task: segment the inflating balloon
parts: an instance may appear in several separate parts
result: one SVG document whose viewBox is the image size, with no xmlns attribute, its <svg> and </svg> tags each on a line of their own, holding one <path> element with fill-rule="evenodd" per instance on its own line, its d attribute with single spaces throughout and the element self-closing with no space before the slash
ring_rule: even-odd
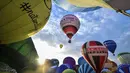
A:
<svg viewBox="0 0 130 73">
<path fill-rule="evenodd" d="M 115 54 L 114 53 L 116 49 L 117 45 L 115 41 L 111 40 L 107 40 L 103 42 L 103 43 L 111 53 L 113 53 L 114 56 Z"/>
<path fill-rule="evenodd" d="M 108 58 L 107 61 L 104 66 L 104 68 L 110 69 L 109 70 L 113 73 L 115 73 L 117 69 L 117 65 L 114 61 L 110 61 Z"/>
<path fill-rule="evenodd" d="M 57 59 L 51 59 L 52 66 L 59 66 L 59 60 Z"/>
<path fill-rule="evenodd" d="M 72 69 L 76 64 L 75 59 L 71 57 L 66 57 L 65 59 L 64 57 L 63 64 L 70 64 L 68 65 L 72 66 Z"/>
<path fill-rule="evenodd" d="M 77 73 L 78 73 L 78 69 L 80 66 L 81 65 L 76 65 L 75 64 L 74 69 L 76 72 Z"/>
<path fill-rule="evenodd" d="M 67 69 L 62 72 L 63 73 L 77 73 L 73 70 L 71 69 Z"/>
<path fill-rule="evenodd" d="M 56 73 L 56 70 L 59 68 L 57 66 L 53 66 L 50 68 L 49 69 L 47 73 Z"/>
<path fill-rule="evenodd" d="M 0 44 L 5 44 L 14 42 L 26 39 L 27 38 L 36 33 L 42 29 L 46 23 L 50 15 L 51 9 L 51 0 L 2 0 L 4 1 L 0 2 Z"/>
<path fill-rule="evenodd" d="M 73 12 L 87 12 L 96 10 L 102 8 L 98 6 L 90 7 L 78 7 L 69 3 L 67 0 L 53 0 L 55 3 L 57 5 L 65 10 Z"/>
<path fill-rule="evenodd" d="M 116 73 L 117 67 L 118 67 L 116 63 L 113 61 L 111 61 L 112 65 L 112 68 L 108 69 L 114 73 Z"/>
<path fill-rule="evenodd" d="M 90 65 L 91 67 L 92 65 L 92 68 L 97 72 L 95 73 L 100 73 L 103 68 L 108 56 L 108 49 L 101 43 L 97 41 L 91 41 L 84 43 L 82 47 L 82 50 L 81 51 L 84 58 Z"/>
<path fill-rule="evenodd" d="M 104 65 L 104 68 L 108 68 L 106 69 L 111 68 L 112 68 L 113 65 L 112 64 L 110 60 L 108 58 Z"/>
<path fill-rule="evenodd" d="M 107 69 L 104 69 L 100 72 L 103 73 L 113 73 L 113 72 Z"/>
<path fill-rule="evenodd" d="M 63 64 L 59 66 L 56 72 L 57 73 L 61 73 L 66 69 L 70 69 L 71 68 L 70 65 L 66 64 Z"/>
<path fill-rule="evenodd" d="M 130 64 L 123 64 L 119 65 L 117 72 L 118 73 L 130 73 Z"/>
<path fill-rule="evenodd" d="M 118 60 L 119 60 L 121 64 L 130 64 L 130 53 L 128 52 L 121 52 L 123 53 L 119 53 L 118 56 Z"/>
<path fill-rule="evenodd" d="M 78 64 L 81 65 L 87 63 L 85 59 L 81 56 L 78 60 Z"/>
<path fill-rule="evenodd" d="M 95 73 L 95 72 L 91 66 L 87 63 L 86 63 L 84 64 L 83 64 L 79 67 L 78 72 L 79 73 Z"/>
<path fill-rule="evenodd" d="M 74 33 L 75 35 L 78 30 L 80 26 L 80 22 L 78 18 L 74 15 L 70 14 L 67 14 L 69 15 L 65 15 L 62 19 L 61 18 L 60 25 L 62 29 L 69 39 L 69 41 L 67 42 L 71 43 L 71 39 L 74 35 Z"/>
</svg>

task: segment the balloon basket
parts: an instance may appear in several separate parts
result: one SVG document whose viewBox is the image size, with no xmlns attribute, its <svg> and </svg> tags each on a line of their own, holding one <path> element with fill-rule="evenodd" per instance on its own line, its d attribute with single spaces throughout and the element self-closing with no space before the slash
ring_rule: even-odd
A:
<svg viewBox="0 0 130 73">
<path fill-rule="evenodd" d="M 71 43 L 71 40 L 69 40 L 68 43 Z"/>
</svg>

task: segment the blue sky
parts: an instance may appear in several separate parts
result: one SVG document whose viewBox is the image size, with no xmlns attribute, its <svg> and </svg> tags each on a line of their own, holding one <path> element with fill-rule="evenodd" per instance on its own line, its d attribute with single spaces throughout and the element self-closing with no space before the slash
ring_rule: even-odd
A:
<svg viewBox="0 0 130 73">
<path fill-rule="evenodd" d="M 113 40 L 117 43 L 117 47 L 115 52 L 116 56 L 113 56 L 109 51 L 109 58 L 119 64 L 119 62 L 117 59 L 117 54 L 121 52 L 129 52 L 130 50 L 130 44 L 129 46 L 130 41 L 129 36 L 130 38 L 130 18 L 119 13 L 116 13 L 116 11 L 110 9 L 102 8 L 94 11 L 86 12 L 72 12 L 66 11 L 53 3 L 52 8 L 51 14 L 49 19 L 47 23 L 43 29 L 38 33 L 34 36 L 33 35 L 33 40 L 36 48 L 40 57 L 44 58 L 57 58 L 62 62 L 65 57 L 70 56 L 74 57 L 76 61 L 81 56 L 82 56 L 80 51 L 81 49 L 82 44 L 88 41 L 92 40 L 96 40 L 102 42 L 106 40 Z M 81 24 L 80 27 L 80 28 L 77 33 L 73 36 L 71 44 L 68 44 L 68 39 L 61 29 L 60 26 L 60 21 L 63 16 L 67 14 L 72 14 L 76 15 L 79 19 Z M 59 45 L 62 44 L 65 46 L 61 49 L 59 47 Z"/>
</svg>

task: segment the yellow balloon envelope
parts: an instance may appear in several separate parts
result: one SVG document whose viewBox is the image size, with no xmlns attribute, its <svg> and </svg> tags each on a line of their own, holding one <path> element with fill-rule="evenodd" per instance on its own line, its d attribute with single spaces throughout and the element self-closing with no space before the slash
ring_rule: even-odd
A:
<svg viewBox="0 0 130 73">
<path fill-rule="evenodd" d="M 88 7 L 99 6 L 107 8 L 111 8 L 109 5 L 102 0 L 81 0 L 83 1 L 79 0 L 67 0 L 68 2 L 76 6 L 81 7 Z"/>
<path fill-rule="evenodd" d="M 50 15 L 51 9 L 51 0 L 2 0 L 0 3 L 0 44 L 5 44 L 14 42 L 22 40 L 27 38 L 36 33 L 42 29 L 46 23 Z"/>
<path fill-rule="evenodd" d="M 60 48 L 64 47 L 62 46 L 64 45 L 60 44 Z"/>
</svg>

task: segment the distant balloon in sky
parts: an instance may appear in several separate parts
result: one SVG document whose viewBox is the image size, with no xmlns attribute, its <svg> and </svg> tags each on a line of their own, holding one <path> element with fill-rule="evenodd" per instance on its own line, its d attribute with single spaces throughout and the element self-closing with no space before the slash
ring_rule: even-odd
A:
<svg viewBox="0 0 130 73">
<path fill-rule="evenodd" d="M 119 53 L 118 56 L 118 60 L 119 60 L 121 64 L 130 64 L 130 53 L 128 52 L 121 52 L 123 53 Z"/>
<path fill-rule="evenodd" d="M 60 23 L 61 28 L 67 36 L 69 39 L 68 43 L 71 43 L 71 39 L 76 33 L 80 27 L 80 22 L 78 18 L 74 15 L 70 14 L 65 15 L 61 20 Z"/>
<path fill-rule="evenodd" d="M 91 41 L 84 43 L 81 50 L 82 54 L 84 58 L 90 65 L 90 67 L 91 65 L 93 69 L 94 69 L 96 73 L 100 73 L 103 68 L 106 61 L 108 57 L 108 50 L 103 44 L 98 41 Z"/>
<path fill-rule="evenodd" d="M 60 44 L 59 47 L 62 48 L 63 48 L 63 44 Z"/>
<path fill-rule="evenodd" d="M 2 0 L 4 1 L 0 2 L 0 44 L 6 44 L 15 42 L 23 40 L 30 37 L 32 35 L 33 35 L 41 30 L 44 26 L 48 20 L 49 16 L 50 16 L 51 8 L 51 0 L 42 0 L 44 1 L 38 0 Z"/>
<path fill-rule="evenodd" d="M 111 53 L 113 53 L 114 56 L 115 54 L 114 53 L 116 49 L 117 45 L 115 41 L 111 40 L 107 40 L 103 42 L 103 43 Z"/>
<path fill-rule="evenodd" d="M 66 0 L 53 0 L 55 3 L 57 5 L 65 10 L 73 12 L 87 12 L 96 10 L 101 8 L 103 8 L 98 6 L 88 7 L 79 7 L 71 4 Z"/>
</svg>

